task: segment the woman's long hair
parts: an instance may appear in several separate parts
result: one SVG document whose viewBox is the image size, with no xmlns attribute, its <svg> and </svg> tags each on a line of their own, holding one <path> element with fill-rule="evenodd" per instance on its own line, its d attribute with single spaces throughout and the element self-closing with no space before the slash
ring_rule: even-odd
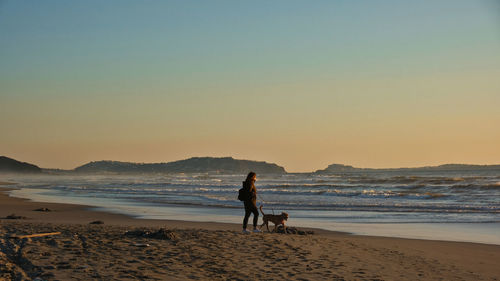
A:
<svg viewBox="0 0 500 281">
<path fill-rule="evenodd" d="M 257 173 L 251 172 L 247 175 L 247 177 L 245 181 L 248 183 L 250 183 L 252 178 L 257 175 L 255 174 Z"/>
</svg>

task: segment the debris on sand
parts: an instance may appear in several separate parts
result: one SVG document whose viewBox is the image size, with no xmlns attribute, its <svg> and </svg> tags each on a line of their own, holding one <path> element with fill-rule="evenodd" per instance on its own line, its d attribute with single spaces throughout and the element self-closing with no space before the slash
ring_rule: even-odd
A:
<svg viewBox="0 0 500 281">
<path fill-rule="evenodd" d="M 20 235 L 22 236 L 17 235 L 13 235 L 8 238 L 22 239 L 27 238 L 41 237 L 55 235 L 59 235 L 62 233 L 60 232 L 51 232 L 47 233 L 38 233 L 26 235 Z"/>
<path fill-rule="evenodd" d="M 24 216 L 20 216 L 13 214 L 6 216 L 5 219 L 26 219 L 28 218 Z"/>
<path fill-rule="evenodd" d="M 286 233 L 285 232 L 282 225 L 278 226 L 276 233 L 286 234 L 290 234 L 305 235 L 310 235 L 314 234 L 314 231 L 308 231 L 300 230 L 294 227 L 286 227 Z"/>
<path fill-rule="evenodd" d="M 104 222 L 100 220 L 95 220 L 97 221 L 93 221 L 88 224 L 104 224 Z"/>
<path fill-rule="evenodd" d="M 137 237 L 150 238 L 165 240 L 176 240 L 178 235 L 174 232 L 170 230 L 163 228 L 158 229 L 160 230 L 154 231 L 153 231 L 145 229 L 140 229 L 128 231 L 126 231 L 124 235 L 129 236 Z"/>
<path fill-rule="evenodd" d="M 53 211 L 49 209 L 44 207 L 45 208 L 39 208 L 32 211 L 46 212 L 50 212 Z"/>
</svg>

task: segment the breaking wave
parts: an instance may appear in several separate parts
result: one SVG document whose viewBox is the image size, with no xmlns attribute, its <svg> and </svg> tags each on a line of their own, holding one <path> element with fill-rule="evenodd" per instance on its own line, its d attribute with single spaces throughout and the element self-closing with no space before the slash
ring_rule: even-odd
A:
<svg viewBox="0 0 500 281">
<path fill-rule="evenodd" d="M 263 204 L 268 208 L 287 210 L 323 212 L 345 212 L 345 217 L 352 212 L 371 212 L 390 213 L 398 217 L 399 221 L 412 221 L 415 215 L 426 214 L 424 220 L 431 221 L 437 218 L 443 219 L 442 214 L 452 214 L 454 221 L 500 221 L 500 176 L 494 173 L 479 174 L 458 172 L 454 173 L 443 173 L 436 172 L 413 174 L 381 173 L 351 174 L 338 176 L 306 175 L 288 175 L 277 177 L 260 176 L 257 184 L 259 204 Z M 240 175 L 214 175 L 202 174 L 196 175 L 178 174 L 161 176 L 110 176 L 48 177 L 28 179 L 15 179 L 21 187 L 34 189 L 43 195 L 64 198 L 70 197 L 85 200 L 100 198 L 108 200 L 119 200 L 125 204 L 142 204 L 148 206 L 178 206 L 222 208 L 241 208 L 241 202 L 237 200 L 237 191 L 241 186 L 242 179 Z"/>
</svg>

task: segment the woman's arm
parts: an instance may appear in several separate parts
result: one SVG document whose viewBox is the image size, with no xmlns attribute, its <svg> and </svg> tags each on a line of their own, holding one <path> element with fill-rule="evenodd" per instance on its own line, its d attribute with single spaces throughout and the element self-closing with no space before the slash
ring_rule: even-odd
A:
<svg viewBox="0 0 500 281">
<path fill-rule="evenodd" d="M 256 199 L 257 195 L 257 190 L 254 184 L 252 183 L 250 187 L 250 192 L 252 196 L 252 198 Z"/>
</svg>

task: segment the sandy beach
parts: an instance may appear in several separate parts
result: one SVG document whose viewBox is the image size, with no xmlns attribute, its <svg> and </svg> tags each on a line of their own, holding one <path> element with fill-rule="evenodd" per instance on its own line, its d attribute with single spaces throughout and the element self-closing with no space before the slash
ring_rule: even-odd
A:
<svg viewBox="0 0 500 281">
<path fill-rule="evenodd" d="M 7 196 L 8 186 L 4 182 L 0 194 L 0 280 L 499 280 L 500 245 L 362 236 L 314 229 L 314 234 L 302 235 L 263 233 L 246 235 L 240 233 L 240 225 L 219 223 L 136 219 L 122 215 L 96 211 L 86 206 L 33 202 Z M 49 232 L 61 232 L 51 236 L 16 239 L 11 236 Z M 18 219 L 5 219 L 14 214 Z M 50 211 L 34 211 L 45 207 Z M 89 224 L 99 220 L 104 224 Z"/>
<path fill-rule="evenodd" d="M 454 1 L 206 1 L 0 1 L 0 276 L 0 281 L 99 280 L 287 280 L 500 281 L 500 0 Z"/>
</svg>

